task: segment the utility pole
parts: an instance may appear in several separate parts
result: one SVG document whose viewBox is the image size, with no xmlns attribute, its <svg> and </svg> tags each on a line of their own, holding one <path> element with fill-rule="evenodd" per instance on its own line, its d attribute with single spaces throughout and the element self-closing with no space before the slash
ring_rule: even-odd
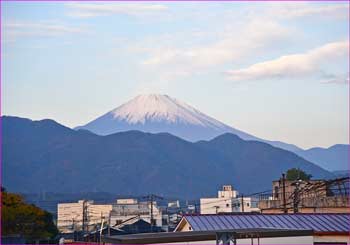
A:
<svg viewBox="0 0 350 245">
<path fill-rule="evenodd" d="M 73 240 L 75 241 L 79 240 L 77 238 L 76 228 L 75 224 L 75 220 L 73 217 L 72 221 L 72 225 L 73 235 Z"/>
<path fill-rule="evenodd" d="M 285 183 L 285 175 L 283 172 L 282 177 L 282 186 L 283 196 L 282 194 L 283 198 L 283 207 L 284 213 L 288 213 L 286 206 L 286 198 Z"/>
<path fill-rule="evenodd" d="M 162 197 L 152 194 L 142 197 L 145 198 L 152 203 L 149 204 L 151 204 L 150 207 L 151 205 L 150 210 L 151 208 L 150 213 L 150 218 L 151 228 L 151 232 L 153 232 L 154 221 L 153 216 L 153 203 L 155 199 L 163 199 Z"/>
<path fill-rule="evenodd" d="M 241 196 L 241 211 L 244 212 L 244 197 L 242 193 Z"/>
<path fill-rule="evenodd" d="M 83 208 L 82 212 L 83 210 L 82 217 L 82 228 L 83 236 L 85 233 L 85 215 L 86 217 L 85 212 L 86 214 L 85 203 L 87 201 L 83 200 Z"/>
<path fill-rule="evenodd" d="M 111 212 L 109 212 L 108 223 L 108 236 L 112 235 L 110 234 L 111 220 Z"/>
<path fill-rule="evenodd" d="M 99 236 L 100 240 L 99 238 L 99 243 L 103 242 L 102 241 L 103 228 L 104 224 L 104 216 L 102 215 L 102 211 L 101 214 L 101 222 Z"/>
<path fill-rule="evenodd" d="M 195 214 L 200 214 L 200 203 L 196 204 L 195 202 L 194 206 L 195 204 Z"/>
<path fill-rule="evenodd" d="M 154 197 L 155 196 L 151 195 L 151 214 L 150 218 L 151 224 L 151 232 L 153 232 L 153 203 Z"/>
<path fill-rule="evenodd" d="M 75 231 L 75 219 L 73 217 L 72 222 L 72 228 L 74 234 Z"/>
<path fill-rule="evenodd" d="M 300 181 L 301 181 L 299 178 L 295 184 L 295 187 L 293 201 L 293 211 L 294 213 L 298 213 L 299 199 L 299 189 Z"/>
<path fill-rule="evenodd" d="M 85 200 L 83 200 L 83 213 L 82 222 L 82 226 L 83 236 L 87 231 L 88 233 L 88 202 Z"/>
</svg>

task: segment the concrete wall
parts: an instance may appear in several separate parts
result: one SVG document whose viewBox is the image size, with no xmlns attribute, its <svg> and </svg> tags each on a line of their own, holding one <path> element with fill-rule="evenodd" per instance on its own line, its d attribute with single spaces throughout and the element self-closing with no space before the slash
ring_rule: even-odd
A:
<svg viewBox="0 0 350 245">
<path fill-rule="evenodd" d="M 314 242 L 321 243 L 345 243 L 350 244 L 350 236 L 348 235 L 322 235 L 324 236 L 319 235 L 315 235 L 314 238 Z"/>
<path fill-rule="evenodd" d="M 213 214 L 220 213 L 243 212 L 242 205 L 242 199 L 240 198 L 201 198 L 200 201 L 200 213 L 203 214 Z M 258 205 L 258 201 L 249 197 L 244 197 L 243 200 L 244 208 L 244 212 L 258 212 L 261 210 L 257 207 Z"/>
<path fill-rule="evenodd" d="M 112 205 L 106 204 L 107 205 L 98 204 L 88 205 L 89 224 L 93 224 L 100 223 L 101 221 L 101 216 L 104 217 L 105 222 L 108 222 L 109 215 L 112 209 Z"/>
<path fill-rule="evenodd" d="M 138 200 L 137 199 L 133 199 L 127 198 L 129 199 L 117 199 L 117 204 L 137 204 L 138 202 Z"/>
<path fill-rule="evenodd" d="M 200 213 L 203 214 L 215 214 L 221 212 L 232 212 L 232 199 L 222 198 L 201 198 L 200 201 Z"/>
<path fill-rule="evenodd" d="M 83 203 L 60 203 L 59 205 L 58 203 L 57 218 L 57 226 L 60 232 L 68 233 L 69 232 L 73 231 L 73 226 L 77 229 L 81 229 L 82 225 L 83 215 Z"/>
<path fill-rule="evenodd" d="M 71 232 L 74 230 L 82 230 L 84 201 L 80 200 L 79 202 L 75 203 L 59 203 L 57 209 L 58 207 L 57 218 L 57 226 L 60 232 L 67 233 Z M 105 222 L 108 222 L 109 213 L 112 209 L 112 205 L 107 205 L 93 204 L 93 201 L 87 201 L 85 205 L 86 205 L 87 216 L 88 220 L 88 224 L 90 227 L 96 224 L 101 224 L 101 215 L 105 217 Z"/>
</svg>

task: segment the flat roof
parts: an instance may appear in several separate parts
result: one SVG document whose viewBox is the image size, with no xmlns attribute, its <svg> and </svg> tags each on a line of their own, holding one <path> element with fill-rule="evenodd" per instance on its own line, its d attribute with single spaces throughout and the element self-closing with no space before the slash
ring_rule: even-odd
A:
<svg viewBox="0 0 350 245">
<path fill-rule="evenodd" d="M 280 237 L 308 236 L 313 236 L 313 230 L 304 230 L 282 229 L 260 228 L 258 229 L 244 229 L 224 230 L 202 231 L 176 232 L 147 233 L 143 233 L 127 235 L 105 236 L 102 237 L 102 241 L 105 243 L 120 244 L 143 244 L 166 243 L 180 242 L 203 241 L 216 240 L 217 234 L 224 233 L 229 233 L 237 239 L 249 238 Z"/>
</svg>

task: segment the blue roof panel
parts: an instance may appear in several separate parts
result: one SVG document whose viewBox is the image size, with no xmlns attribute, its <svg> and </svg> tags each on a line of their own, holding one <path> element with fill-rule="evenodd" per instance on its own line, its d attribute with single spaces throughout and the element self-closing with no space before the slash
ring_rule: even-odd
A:
<svg viewBox="0 0 350 245">
<path fill-rule="evenodd" d="M 310 213 L 308 214 L 231 214 L 209 215 L 185 216 L 186 219 L 190 224 L 193 230 L 198 231 L 222 230 L 229 229 L 263 228 L 276 228 L 283 229 L 287 228 L 298 229 L 311 229 L 317 232 L 350 232 L 350 214 L 315 214 Z"/>
</svg>

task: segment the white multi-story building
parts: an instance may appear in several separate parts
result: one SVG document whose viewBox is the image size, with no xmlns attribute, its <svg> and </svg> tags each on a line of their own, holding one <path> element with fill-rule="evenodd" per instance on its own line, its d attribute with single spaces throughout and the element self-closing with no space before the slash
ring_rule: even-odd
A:
<svg viewBox="0 0 350 245">
<path fill-rule="evenodd" d="M 218 198 L 236 198 L 238 196 L 238 192 L 237 191 L 233 189 L 231 185 L 223 185 L 222 190 L 219 190 L 218 193 Z"/>
<path fill-rule="evenodd" d="M 203 214 L 229 213 L 236 212 L 245 212 L 260 211 L 257 207 L 257 202 L 250 197 L 246 197 L 242 198 L 238 197 L 238 191 L 234 190 L 231 185 L 224 185 L 222 189 L 218 191 L 218 197 L 212 198 L 200 198 L 200 213 Z M 243 208 L 241 207 L 243 203 Z"/>
<path fill-rule="evenodd" d="M 85 200 L 80 200 L 76 203 L 58 203 L 57 222 L 57 226 L 60 232 L 65 233 L 69 233 L 74 231 L 83 230 L 83 222 L 85 222 L 86 228 L 88 230 L 93 226 L 97 224 L 101 223 L 101 219 L 108 220 L 109 214 L 112 209 L 112 204 L 94 204 L 94 202 L 90 200 L 89 201 Z"/>
</svg>

